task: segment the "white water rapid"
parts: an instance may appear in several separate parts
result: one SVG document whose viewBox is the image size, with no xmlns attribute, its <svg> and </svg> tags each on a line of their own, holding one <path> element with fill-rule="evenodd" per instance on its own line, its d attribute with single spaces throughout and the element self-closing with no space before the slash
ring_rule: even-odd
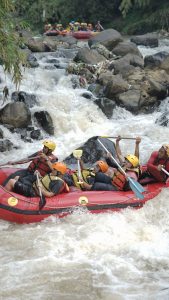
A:
<svg viewBox="0 0 169 300">
<path fill-rule="evenodd" d="M 71 215 L 62 219 L 50 218 L 38 224 L 22 225 L 13 224 L 0 220 L 0 272 L 1 280 L 0 299 L 5 300 L 120 300 L 138 300 L 142 299 L 169 300 L 169 190 L 164 189 L 157 197 L 147 203 L 143 208 L 138 210 L 126 209 L 119 213 L 109 213 L 97 215 L 93 215 L 83 210 L 77 210 Z M 39 100 L 40 108 L 48 111 L 53 119 L 56 134 L 51 138 L 55 140 L 57 144 L 56 154 L 61 160 L 89 138 L 96 135 L 103 135 L 142 136 L 142 141 L 140 146 L 141 158 L 143 164 L 154 149 L 158 149 L 162 143 L 169 142 L 169 128 L 160 126 L 155 123 L 156 118 L 165 110 L 168 104 L 169 98 L 163 101 L 158 111 L 151 114 L 135 116 L 124 109 L 120 108 L 115 109 L 112 119 L 108 120 L 102 112 L 93 102 L 80 96 L 84 90 L 73 89 L 70 77 L 66 75 L 64 70 L 50 70 L 44 69 L 46 59 L 55 56 L 50 53 L 39 56 L 40 68 L 25 70 L 24 77 L 20 89 L 26 92 L 35 94 Z M 1 153 L 0 163 L 27 156 L 41 148 L 41 140 L 34 143 L 26 143 L 19 139 L 17 133 L 13 134 L 2 126 L 5 137 L 10 139 L 15 145 L 19 145 L 21 149 Z M 162 50 L 169 51 L 169 40 L 162 40 L 159 48 L 152 49 L 140 47 L 143 55 L 154 53 Z M 126 140 L 121 142 L 124 153 L 133 151 L 134 142 Z M 15 89 L 9 78 L 4 76 L 3 81 L 0 85 L 0 90 L 6 84 L 12 93 Z M 62 63 L 66 63 L 66 58 L 59 57 Z M 38 106 L 31 109 L 38 112 Z"/>
</svg>

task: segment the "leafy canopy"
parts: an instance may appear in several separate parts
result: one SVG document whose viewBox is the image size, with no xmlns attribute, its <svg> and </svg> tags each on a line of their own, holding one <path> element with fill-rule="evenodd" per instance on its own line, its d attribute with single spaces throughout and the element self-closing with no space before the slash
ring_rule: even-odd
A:
<svg viewBox="0 0 169 300">
<path fill-rule="evenodd" d="M 1 0 L 0 11 L 0 60 L 3 65 L 4 69 L 4 71 L 9 73 L 12 74 L 12 79 L 16 85 L 17 86 L 18 86 L 20 82 L 22 77 L 21 70 L 21 64 L 23 61 L 23 55 L 19 49 L 20 39 L 19 35 L 16 33 L 14 21 L 13 23 L 12 19 L 12 15 L 14 12 L 14 8 L 11 0 Z"/>
</svg>

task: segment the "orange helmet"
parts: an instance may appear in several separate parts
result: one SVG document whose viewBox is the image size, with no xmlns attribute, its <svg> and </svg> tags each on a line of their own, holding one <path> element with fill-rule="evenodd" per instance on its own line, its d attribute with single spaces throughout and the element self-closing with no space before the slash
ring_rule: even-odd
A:
<svg viewBox="0 0 169 300">
<path fill-rule="evenodd" d="M 96 165 L 98 165 L 103 173 L 104 173 L 108 170 L 109 166 L 108 165 L 105 161 L 100 160 L 96 162 Z"/>
<path fill-rule="evenodd" d="M 67 168 L 65 164 L 61 162 L 57 162 L 53 164 L 52 167 L 54 169 L 58 171 L 62 174 L 64 175 L 66 172 Z"/>
<path fill-rule="evenodd" d="M 169 157 L 169 144 L 163 144 L 162 146 L 165 150 L 168 157 Z"/>
</svg>

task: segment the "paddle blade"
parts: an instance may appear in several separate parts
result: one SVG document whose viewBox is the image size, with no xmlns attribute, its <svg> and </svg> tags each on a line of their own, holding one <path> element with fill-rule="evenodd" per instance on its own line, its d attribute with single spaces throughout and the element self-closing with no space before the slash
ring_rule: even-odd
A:
<svg viewBox="0 0 169 300">
<path fill-rule="evenodd" d="M 145 190 L 143 186 L 138 182 L 132 178 L 130 178 L 130 182 L 131 180 L 134 186 L 135 185 L 137 189 L 137 191 L 138 189 L 140 193 L 145 192 Z"/>
<path fill-rule="evenodd" d="M 39 210 L 43 210 L 41 209 L 45 206 L 46 202 L 46 199 L 44 195 L 42 194 L 40 197 L 39 206 Z"/>
<path fill-rule="evenodd" d="M 73 151 L 73 155 L 76 159 L 80 159 L 82 155 L 83 151 L 82 149 L 77 149 Z"/>
<path fill-rule="evenodd" d="M 144 199 L 144 195 L 141 195 L 143 194 L 141 193 L 145 191 L 143 187 L 140 185 L 142 184 L 140 184 L 132 178 L 130 177 L 128 177 L 129 185 L 131 189 L 132 189 L 135 194 L 137 198 L 142 199 Z"/>
</svg>

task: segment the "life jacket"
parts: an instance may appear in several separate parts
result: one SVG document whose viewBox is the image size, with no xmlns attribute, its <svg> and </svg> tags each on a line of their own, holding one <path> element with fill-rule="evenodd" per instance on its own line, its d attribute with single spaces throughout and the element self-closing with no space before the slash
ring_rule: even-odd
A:
<svg viewBox="0 0 169 300">
<path fill-rule="evenodd" d="M 127 179 L 125 175 L 118 170 L 114 175 L 112 180 L 112 184 L 118 188 L 118 190 L 125 190 L 127 182 Z M 139 176 L 140 168 L 138 167 L 136 168 L 126 169 L 126 172 L 128 176 L 130 176 L 136 180 L 137 180 Z"/>
<path fill-rule="evenodd" d="M 118 190 L 123 190 L 126 183 L 126 178 L 124 174 L 119 171 L 117 171 L 114 175 L 112 180 L 112 184 L 118 188 Z"/>
<path fill-rule="evenodd" d="M 44 189 L 46 189 L 46 191 L 51 192 L 49 187 L 51 182 L 54 181 L 62 181 L 63 185 L 63 186 L 59 192 L 60 193 L 64 193 L 69 192 L 69 188 L 67 184 L 66 184 L 64 180 L 57 176 L 52 175 L 48 174 L 46 175 L 42 178 L 40 179 L 40 183 L 41 182 Z M 37 183 L 36 181 L 36 185 L 37 187 Z"/>
<path fill-rule="evenodd" d="M 51 170 L 46 161 L 45 158 L 41 157 L 39 157 L 34 159 L 33 159 L 29 166 L 28 165 L 28 170 L 29 172 L 34 173 L 36 169 L 37 170 L 38 170 L 41 175 L 41 176 L 45 176 L 47 174 L 51 172 Z M 49 161 L 56 160 L 56 156 L 52 154 L 51 153 L 48 157 Z M 39 151 L 38 154 L 39 155 L 43 152 L 41 151 Z"/>
<path fill-rule="evenodd" d="M 92 172 L 93 171 L 89 169 L 85 169 L 81 171 L 83 181 L 87 183 L 88 183 L 88 179 L 91 177 L 93 177 L 96 175 Z M 83 186 L 82 188 L 81 184 L 77 183 L 79 182 L 78 173 L 77 171 L 73 173 L 72 176 L 74 184 L 77 188 L 79 188 L 83 190 Z"/>
</svg>

